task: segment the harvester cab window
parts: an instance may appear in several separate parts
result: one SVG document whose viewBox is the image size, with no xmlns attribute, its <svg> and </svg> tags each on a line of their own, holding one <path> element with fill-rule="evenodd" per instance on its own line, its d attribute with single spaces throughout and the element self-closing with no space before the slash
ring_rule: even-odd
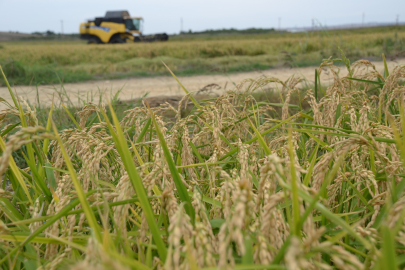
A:
<svg viewBox="0 0 405 270">
<path fill-rule="evenodd" d="M 126 19 L 125 21 L 126 29 L 130 30 L 131 31 L 139 31 L 141 26 L 141 19 Z"/>
</svg>

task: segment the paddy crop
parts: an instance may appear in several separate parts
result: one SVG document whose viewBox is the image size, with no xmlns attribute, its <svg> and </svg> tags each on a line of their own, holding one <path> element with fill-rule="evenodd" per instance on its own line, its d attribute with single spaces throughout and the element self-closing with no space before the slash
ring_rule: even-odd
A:
<svg viewBox="0 0 405 270">
<path fill-rule="evenodd" d="M 362 59 L 379 59 L 382 53 L 391 58 L 400 57 L 405 49 L 405 34 L 403 26 L 337 31 L 322 31 L 303 33 L 276 33 L 257 35 L 199 36 L 174 36 L 167 42 L 124 44 L 87 45 L 83 42 L 40 42 L 36 41 L 26 42 L 3 42 L 0 51 L 0 62 L 11 84 L 44 84 L 64 82 L 75 82 L 93 79 L 122 78 L 136 76 L 145 76 L 168 75 L 161 62 L 168 64 L 177 75 L 218 74 L 233 72 L 261 70 L 279 67 L 298 67 L 315 65 L 330 57 L 335 58 L 340 56 L 339 47 L 347 53 L 347 57 L 352 61 Z M 2 78 L 0 84 L 4 85 Z"/>
<path fill-rule="evenodd" d="M 146 103 L 126 111 L 118 118 L 110 103 L 88 104 L 75 114 L 69 114 L 74 128 L 58 129 L 53 121 L 53 107 L 49 108 L 48 121 L 40 125 L 34 108 L 14 95 L 12 90 L 13 103 L 1 113 L 0 208 L 0 264 L 2 269 L 314 269 L 402 269 L 405 265 L 404 249 L 405 185 L 403 163 L 405 159 L 404 65 L 380 74 L 369 61 L 364 60 L 353 63 L 343 56 L 341 60 L 349 70 L 348 77 L 340 77 L 337 67 L 330 61 L 322 63 L 316 74 L 328 71 L 335 75 L 334 83 L 327 88 L 316 85 L 305 93 L 299 104 L 290 103 L 301 90 L 298 86 L 302 79 L 296 75 L 284 82 L 274 78 L 248 79 L 215 99 L 198 100 L 184 88 L 185 96 L 177 108 L 167 105 L 152 108 Z M 255 100 L 255 92 L 269 85 L 279 89 L 280 103 Z M 24 158 L 26 166 L 17 166 L 15 156 Z M 193 108 L 186 114 L 181 113 L 185 104 Z M 274 111 L 280 107 L 282 112 L 278 118 Z"/>
</svg>

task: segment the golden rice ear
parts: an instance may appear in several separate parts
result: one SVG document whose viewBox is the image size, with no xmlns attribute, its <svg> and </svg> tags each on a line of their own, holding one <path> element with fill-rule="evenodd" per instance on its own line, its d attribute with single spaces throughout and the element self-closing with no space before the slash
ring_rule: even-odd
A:
<svg viewBox="0 0 405 270">
<path fill-rule="evenodd" d="M 80 110 L 74 107 L 54 106 L 43 117 L 22 100 L 16 99 L 18 107 L 1 112 L 0 143 L 1 156 L 0 167 L 0 268 L 29 268 L 38 263 L 45 269 L 64 267 L 108 269 L 209 269 L 217 267 L 224 269 L 313 269 L 317 268 L 362 269 L 373 265 L 388 269 L 401 268 L 405 210 L 405 140 L 403 134 L 405 129 L 404 92 L 401 83 L 405 69 L 399 67 L 393 70 L 386 79 L 373 71 L 364 73 L 357 72 L 361 66 L 371 67 L 369 62 L 346 63 L 353 73 L 342 79 L 330 60 L 320 66 L 330 68 L 335 80 L 322 95 L 318 76 L 315 80 L 319 97 L 299 77 L 293 76 L 284 82 L 274 78 L 248 79 L 220 96 L 196 101 L 192 110 L 186 112 L 182 109 L 192 97 L 187 90 L 177 109 L 171 106 L 150 107 L 146 100 L 131 110 L 116 112 L 110 102 L 108 108 L 88 104 Z M 60 113 L 69 120 L 69 127 L 57 129 L 54 121 Z M 371 95 L 385 93 L 379 104 Z M 307 92 L 306 105 L 297 93 Z M 277 91 L 266 98 L 261 89 L 269 91 Z M 282 85 L 284 94 L 277 90 Z M 80 118 L 76 123 L 75 112 Z M 88 116 L 94 112 L 91 122 Z M 170 109 L 174 114 L 166 115 Z"/>
</svg>

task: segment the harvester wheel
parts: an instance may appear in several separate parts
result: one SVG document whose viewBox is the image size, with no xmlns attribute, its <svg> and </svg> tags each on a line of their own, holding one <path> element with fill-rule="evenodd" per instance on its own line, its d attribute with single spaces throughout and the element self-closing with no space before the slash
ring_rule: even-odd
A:
<svg viewBox="0 0 405 270">
<path fill-rule="evenodd" d="M 118 36 L 114 37 L 110 42 L 111 43 L 126 43 L 126 41 L 120 37 Z"/>
<path fill-rule="evenodd" d="M 96 39 L 95 38 L 93 39 L 88 40 L 87 44 L 100 44 L 100 42 Z"/>
</svg>

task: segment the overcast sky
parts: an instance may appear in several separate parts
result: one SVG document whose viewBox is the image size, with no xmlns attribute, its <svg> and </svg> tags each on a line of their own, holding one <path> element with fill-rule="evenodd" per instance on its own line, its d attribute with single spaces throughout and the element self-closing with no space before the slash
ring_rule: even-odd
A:
<svg viewBox="0 0 405 270">
<path fill-rule="evenodd" d="M 295 27 L 310 26 L 313 18 L 323 24 L 334 25 L 352 23 L 361 23 L 364 12 L 365 22 L 395 22 L 398 14 L 400 22 L 405 22 L 405 0 L 342 0 L 338 1 L 324 0 L 243 0 L 146 0 L 142 1 L 130 0 L 30 0 L 0 0 L 0 31 L 16 31 L 30 33 L 36 31 L 42 32 L 48 30 L 61 32 L 61 20 L 63 20 L 65 33 L 77 33 L 80 23 L 97 16 L 103 16 L 107 10 L 128 10 L 132 16 L 141 16 L 145 19 L 144 33 L 151 33 L 166 32 L 170 34 L 179 32 L 181 17 L 183 21 L 183 30 L 197 31 L 209 29 L 230 28 L 244 29 L 252 27 L 261 28 L 277 28 L 281 17 L 281 27 Z"/>
</svg>

